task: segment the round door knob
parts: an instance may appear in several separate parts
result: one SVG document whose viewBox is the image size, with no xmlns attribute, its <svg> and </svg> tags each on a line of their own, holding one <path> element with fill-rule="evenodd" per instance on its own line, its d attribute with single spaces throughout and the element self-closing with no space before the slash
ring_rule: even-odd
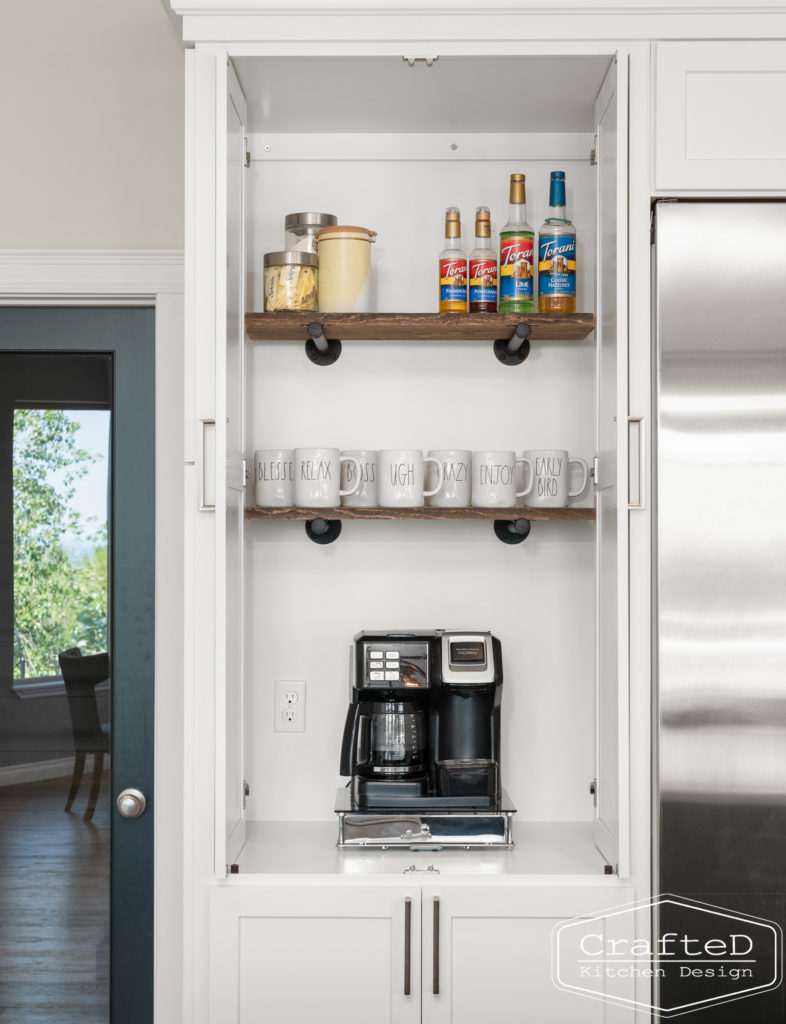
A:
<svg viewBox="0 0 786 1024">
<path fill-rule="evenodd" d="M 128 818 L 135 818 L 140 816 L 144 811 L 147 805 L 146 799 L 144 795 L 139 789 L 129 788 L 122 791 L 118 796 L 116 801 L 116 805 L 121 816 Z"/>
</svg>

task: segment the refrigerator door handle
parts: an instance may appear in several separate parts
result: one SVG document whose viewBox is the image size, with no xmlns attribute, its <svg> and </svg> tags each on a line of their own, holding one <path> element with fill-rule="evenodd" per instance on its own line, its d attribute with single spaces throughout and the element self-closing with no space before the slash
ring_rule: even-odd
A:
<svg viewBox="0 0 786 1024">
<path fill-rule="evenodd" d="M 646 479 L 646 441 L 645 426 L 646 422 L 644 417 L 628 417 L 628 500 L 627 505 L 628 509 L 642 509 L 646 507 L 645 483 Z"/>
</svg>

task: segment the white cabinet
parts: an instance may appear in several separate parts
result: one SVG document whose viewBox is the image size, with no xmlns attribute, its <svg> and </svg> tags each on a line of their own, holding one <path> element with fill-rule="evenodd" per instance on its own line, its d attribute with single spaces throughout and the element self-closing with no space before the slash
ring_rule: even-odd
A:
<svg viewBox="0 0 786 1024">
<path fill-rule="evenodd" d="M 482 1020 L 509 1020 L 515 1013 L 546 1024 L 573 1024 L 579 1018 L 586 1024 L 626 1024 L 633 1019 L 633 1010 L 560 990 L 552 981 L 551 954 L 553 928 L 566 919 L 595 914 L 609 904 L 622 905 L 631 898 L 632 890 L 622 887 L 574 887 L 427 885 L 392 881 L 389 885 L 234 885 L 213 889 L 211 912 L 211 1024 L 267 1024 L 271 1021 L 321 1021 L 332 1024 L 475 1024 Z M 632 998 L 632 982 L 626 981 L 613 992 L 617 997 Z"/>
<path fill-rule="evenodd" d="M 420 1020 L 420 893 L 414 885 L 353 885 L 321 886 L 269 885 L 231 886 L 211 891 L 210 1024 L 269 1024 L 273 1022 L 322 1021 L 329 1024 L 417 1024 Z"/>
<path fill-rule="evenodd" d="M 781 113 L 786 105 L 786 41 L 658 42 L 655 54 L 655 186 L 658 191 L 786 190 L 786 126 Z"/>
<path fill-rule="evenodd" d="M 534 887 L 428 887 L 423 889 L 423 1024 L 474 1024 L 482 1020 L 511 1020 L 516 1013 L 525 1019 L 551 1024 L 603 1024 L 610 1021 L 620 1024 L 633 1020 L 633 1010 L 562 991 L 553 983 L 552 943 L 554 927 L 566 919 L 597 913 L 610 903 L 622 905 L 632 897 L 632 889 L 619 887 L 611 889 Z M 617 997 L 632 998 L 632 986 L 629 980 L 613 992 Z"/>
<path fill-rule="evenodd" d="M 210 1024 L 289 1020 L 429 1022 L 506 1018 L 529 1007 L 549 1024 L 612 1020 L 610 1008 L 561 992 L 550 983 L 549 937 L 555 921 L 605 907 L 612 887 L 591 886 L 604 869 L 629 876 L 627 575 L 628 557 L 628 51 L 612 42 L 477 42 L 475 17 L 438 19 L 431 63 L 420 45 L 390 41 L 370 13 L 365 38 L 342 43 L 329 33 L 358 30 L 302 16 L 286 45 L 253 34 L 234 42 L 200 42 L 189 56 L 189 315 L 194 393 L 212 397 L 194 411 L 215 423 L 215 511 L 204 513 L 193 537 L 195 641 L 202 651 L 188 698 L 189 773 L 187 815 L 196 938 L 188 967 L 196 993 L 210 976 Z M 523 825 L 576 829 L 592 854 L 546 839 L 533 860 L 506 872 L 467 852 L 467 883 L 425 890 L 401 881 L 384 885 L 370 867 L 339 858 L 324 875 L 298 876 L 293 866 L 249 867 L 249 834 L 259 843 L 276 826 L 324 823 L 332 814 L 347 689 L 347 647 L 359 629 L 445 626 L 490 627 L 502 642 L 505 679 L 502 708 L 502 777 Z M 566 170 L 569 202 L 579 235 L 579 311 L 596 317 L 596 332 L 583 342 L 537 338 L 522 366 L 504 366 L 493 358 L 492 341 L 345 340 L 340 361 L 325 368 L 307 362 L 302 343 L 244 338 L 243 316 L 262 309 L 261 253 L 282 248 L 284 214 L 307 208 L 376 229 L 377 310 L 426 314 L 436 310 L 435 264 L 446 205 L 458 203 L 469 226 L 477 204 L 491 205 L 496 229 L 505 221 L 510 173 L 526 172 L 531 223 L 546 219 L 550 170 Z M 345 448 L 565 448 L 595 465 L 583 519 L 536 523 L 523 546 L 500 545 L 489 522 L 350 522 L 329 548 L 310 544 L 299 522 L 246 521 L 242 506 L 252 504 L 248 473 L 255 448 L 318 445 Z M 286 679 L 307 681 L 306 731 L 284 735 L 273 730 L 273 683 Z M 434 897 L 440 907 L 439 993 L 434 993 Z M 488 91 L 467 84 L 491 81 L 510 104 L 490 104 Z M 589 886 L 562 892 L 553 881 L 570 876 Z M 195 998 L 193 1021 L 205 1024 L 207 1000 Z M 495 875 L 495 885 L 474 887 L 472 876 Z M 223 881 L 238 861 L 243 875 Z M 216 528 L 205 543 L 207 516 Z"/>
</svg>

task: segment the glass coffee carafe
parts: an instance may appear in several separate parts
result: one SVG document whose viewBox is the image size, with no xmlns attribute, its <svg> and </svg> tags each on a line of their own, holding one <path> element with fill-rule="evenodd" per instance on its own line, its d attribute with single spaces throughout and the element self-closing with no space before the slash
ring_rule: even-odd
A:
<svg viewBox="0 0 786 1024">
<path fill-rule="evenodd" d="M 358 762 L 364 765 L 366 774 L 377 776 L 406 776 L 422 773 L 425 769 L 426 745 L 424 712 L 412 703 L 398 700 L 382 700 L 370 704 L 361 727 L 359 739 Z"/>
</svg>

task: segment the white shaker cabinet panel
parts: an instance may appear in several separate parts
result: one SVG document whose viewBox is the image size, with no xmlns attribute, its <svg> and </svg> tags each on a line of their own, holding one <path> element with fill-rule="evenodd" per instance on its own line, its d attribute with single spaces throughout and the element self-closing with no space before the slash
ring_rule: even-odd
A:
<svg viewBox="0 0 786 1024">
<path fill-rule="evenodd" d="M 210 935 L 211 951 L 210 1024 L 263 1024 L 317 1021 L 330 1024 L 416 1024 L 420 1019 L 420 890 L 402 886 L 314 886 L 264 885 L 215 888 L 211 893 Z"/>
<path fill-rule="evenodd" d="M 659 191 L 786 190 L 786 122 L 781 114 L 786 107 L 786 41 L 659 42 L 655 48 L 655 188 Z"/>
<path fill-rule="evenodd" d="M 609 907 L 625 905 L 634 898 L 632 888 L 544 888 L 426 887 L 423 892 L 423 1024 L 476 1024 L 480 1021 L 536 1021 L 542 1024 L 623 1024 L 634 1021 L 633 1008 L 561 990 L 552 981 L 552 932 L 556 925 L 575 917 L 591 916 Z M 617 985 L 617 994 L 633 999 L 633 983 L 629 980 Z"/>
</svg>

